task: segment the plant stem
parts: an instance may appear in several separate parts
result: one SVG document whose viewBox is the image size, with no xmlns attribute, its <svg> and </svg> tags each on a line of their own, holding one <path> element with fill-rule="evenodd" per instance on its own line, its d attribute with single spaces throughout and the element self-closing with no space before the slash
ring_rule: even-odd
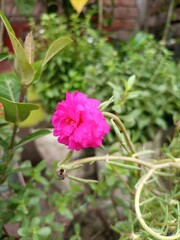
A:
<svg viewBox="0 0 180 240">
<path fill-rule="evenodd" d="M 71 158 L 74 152 L 74 150 L 70 150 L 66 155 L 64 159 L 58 163 L 58 166 L 65 163 L 66 162 Z"/>
<path fill-rule="evenodd" d="M 173 0 L 171 0 L 170 3 L 168 11 L 166 23 L 162 39 L 163 42 L 166 43 L 168 39 L 168 35 L 170 28 L 171 24 L 171 20 L 173 12 L 175 1 Z"/>
<path fill-rule="evenodd" d="M 0 54 L 2 52 L 2 48 L 3 44 L 2 45 L 3 41 L 3 37 L 4 25 L 2 21 L 0 23 Z M 4 0 L 0 0 L 0 10 L 3 11 L 4 9 Z"/>
<path fill-rule="evenodd" d="M 114 120 L 119 127 L 123 133 L 127 142 L 128 145 L 130 149 L 132 154 L 136 153 L 135 152 L 134 146 L 133 145 L 131 141 L 124 125 L 119 118 L 115 115 L 111 113 L 107 112 L 103 112 L 103 115 Z"/>
<path fill-rule="evenodd" d="M 116 160 L 128 162 L 131 162 L 139 164 L 149 168 L 154 168 L 154 165 L 144 161 L 140 160 L 136 158 L 129 157 L 123 156 L 112 156 L 107 155 L 103 156 L 98 156 L 85 158 L 76 160 L 76 161 L 68 163 L 64 165 L 59 164 L 62 168 L 66 166 L 68 166 L 69 169 L 69 166 L 75 167 L 73 166 L 78 165 L 82 165 L 86 163 L 91 163 L 99 161 L 107 161 L 107 162 L 111 160 Z"/>
<path fill-rule="evenodd" d="M 101 30 L 102 30 L 103 16 L 103 0 L 98 0 L 98 29 Z"/>
<path fill-rule="evenodd" d="M 24 99 L 26 94 L 27 88 L 28 86 L 23 83 L 22 86 L 20 95 L 19 102 L 24 102 Z"/>
<path fill-rule="evenodd" d="M 153 174 L 157 168 L 163 168 L 170 167 L 166 164 L 160 164 L 158 165 L 157 165 L 152 169 L 145 175 L 142 177 L 138 183 L 135 198 L 135 207 L 136 215 L 143 228 L 149 233 L 156 238 L 160 240 L 173 240 L 180 239 L 180 233 L 175 234 L 172 236 L 163 236 L 153 230 L 148 226 L 144 220 L 140 210 L 140 199 L 143 187 L 144 187 L 147 182 Z"/>
<path fill-rule="evenodd" d="M 12 135 L 9 149 L 7 159 L 5 163 L 6 165 L 6 169 L 11 160 L 13 156 L 14 152 L 14 144 L 17 131 L 18 128 L 16 124 L 15 123 L 13 127 L 13 131 Z"/>
</svg>

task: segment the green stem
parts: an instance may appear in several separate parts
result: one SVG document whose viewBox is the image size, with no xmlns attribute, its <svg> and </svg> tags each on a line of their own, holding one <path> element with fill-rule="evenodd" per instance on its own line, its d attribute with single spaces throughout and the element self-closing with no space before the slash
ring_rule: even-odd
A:
<svg viewBox="0 0 180 240">
<path fill-rule="evenodd" d="M 0 21 L 0 54 L 2 51 L 3 42 L 2 44 L 3 41 L 3 37 L 4 25 L 2 21 Z M 3 11 L 4 11 L 4 0 L 0 0 L 0 10 Z"/>
<path fill-rule="evenodd" d="M 4 173 L 5 175 L 8 166 L 12 159 L 14 155 L 14 146 L 16 135 L 18 128 L 17 124 L 15 123 L 14 122 L 13 131 L 10 144 L 8 153 L 7 158 L 5 162 L 6 165 Z M 19 102 L 23 102 L 26 94 L 27 88 L 28 87 L 24 84 L 22 84 L 21 92 L 20 95 Z M 21 178 L 20 180 L 22 181 L 23 176 L 21 174 Z M 23 186 L 24 184 L 26 182 L 23 182 Z"/>
<path fill-rule="evenodd" d="M 110 160 L 117 160 L 125 162 L 131 162 L 136 163 L 149 168 L 154 168 L 154 165 L 149 163 L 135 158 L 122 156 L 111 156 L 108 155 L 104 156 L 98 156 L 85 158 L 76 160 L 76 161 L 65 164 L 64 167 L 67 165 L 69 169 L 69 166 L 74 167 L 76 165 L 82 165 L 86 163 L 91 163 L 99 161 L 106 161 L 108 162 Z M 60 167 L 61 165 L 61 161 L 59 165 Z"/>
<path fill-rule="evenodd" d="M 17 131 L 18 128 L 16 124 L 14 124 L 13 131 L 11 139 L 11 141 L 8 153 L 7 159 L 5 163 L 6 165 L 6 169 L 11 160 L 14 154 L 14 144 Z"/>
<path fill-rule="evenodd" d="M 109 118 L 114 120 L 114 123 L 115 121 L 118 127 L 119 125 L 119 127 L 123 133 L 124 135 L 130 150 L 133 155 L 135 152 L 135 150 L 133 144 L 130 139 L 128 134 L 124 125 L 119 118 L 115 115 L 111 113 L 107 112 L 103 112 L 103 115 Z"/>
<path fill-rule="evenodd" d="M 168 11 L 168 13 L 165 27 L 162 39 L 163 42 L 166 43 L 168 38 L 168 35 L 171 24 L 171 20 L 173 12 L 175 1 L 176 0 L 171 0 L 170 3 Z"/>
<path fill-rule="evenodd" d="M 103 0 L 98 0 L 98 29 L 101 30 L 102 30 L 103 18 Z"/>
<path fill-rule="evenodd" d="M 62 161 L 59 162 L 58 165 L 59 166 L 63 164 L 69 160 L 70 160 L 70 159 L 72 156 L 74 152 L 74 150 L 70 150 Z"/>
<path fill-rule="evenodd" d="M 141 195 L 143 187 L 145 186 L 147 182 L 153 174 L 154 173 L 156 169 L 161 168 L 170 167 L 166 164 L 160 164 L 158 167 L 158 165 L 153 168 L 155 169 L 151 169 L 147 174 L 142 177 L 138 183 L 135 198 L 135 209 L 137 218 L 141 224 L 144 229 L 150 234 L 156 238 L 160 240 L 173 240 L 180 239 L 180 233 L 178 233 L 172 236 L 163 236 L 153 230 L 148 226 L 144 220 L 140 210 L 141 203 L 140 202 Z"/>
</svg>

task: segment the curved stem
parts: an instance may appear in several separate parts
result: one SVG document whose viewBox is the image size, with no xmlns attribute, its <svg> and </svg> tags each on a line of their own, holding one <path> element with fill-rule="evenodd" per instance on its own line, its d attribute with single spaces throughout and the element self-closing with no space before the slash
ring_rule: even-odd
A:
<svg viewBox="0 0 180 240">
<path fill-rule="evenodd" d="M 130 150 L 131 150 L 131 153 L 134 154 L 135 152 L 135 150 L 133 144 L 130 139 L 128 134 L 124 125 L 119 118 L 115 115 L 111 113 L 107 112 L 103 112 L 103 115 L 114 120 L 119 127 L 123 133 L 124 135 Z"/>
<path fill-rule="evenodd" d="M 69 160 L 72 156 L 74 152 L 74 150 L 70 150 L 66 155 L 64 159 L 58 163 L 58 167 L 59 166 L 62 164 L 63 164 Z"/>
<path fill-rule="evenodd" d="M 154 167 L 154 169 L 151 169 L 147 174 L 142 177 L 137 186 L 137 188 L 135 198 L 135 207 L 136 215 L 143 228 L 149 233 L 156 238 L 160 240 L 173 240 L 180 239 L 180 233 L 172 236 L 163 236 L 153 230 L 147 225 L 142 216 L 140 209 L 140 199 L 142 191 L 142 190 L 144 186 L 153 174 L 155 171 L 157 169 L 157 167 Z M 162 166 L 162 165 L 158 167 L 159 168 L 169 167 L 167 165 L 165 166 L 166 165 Z"/>
<path fill-rule="evenodd" d="M 120 156 L 111 156 L 107 155 L 105 156 L 89 157 L 87 158 L 79 159 L 73 162 L 68 163 L 64 166 L 72 166 L 72 167 L 76 165 L 81 165 L 87 163 L 91 163 L 99 161 L 107 161 L 107 162 L 112 160 L 116 160 L 128 162 L 131 162 L 139 164 L 149 168 L 154 168 L 154 165 L 138 159 L 130 157 Z M 59 165 L 61 166 L 61 161 Z"/>
</svg>

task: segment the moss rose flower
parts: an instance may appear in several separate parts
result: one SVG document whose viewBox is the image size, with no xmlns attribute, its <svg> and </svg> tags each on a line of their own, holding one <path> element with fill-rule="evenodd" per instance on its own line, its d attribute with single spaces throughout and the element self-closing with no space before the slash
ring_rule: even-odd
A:
<svg viewBox="0 0 180 240">
<path fill-rule="evenodd" d="M 66 94 L 66 99 L 61 102 L 59 102 L 54 113 L 52 117 L 52 124 L 54 128 L 53 134 L 58 137 L 58 142 L 67 145 L 69 149 L 76 150 L 80 150 L 86 148 L 96 148 L 100 146 L 104 137 L 110 130 L 110 128 L 101 112 L 98 108 L 100 101 L 95 99 L 87 98 L 85 94 L 84 94 L 77 91 L 73 94 L 68 92 Z"/>
</svg>

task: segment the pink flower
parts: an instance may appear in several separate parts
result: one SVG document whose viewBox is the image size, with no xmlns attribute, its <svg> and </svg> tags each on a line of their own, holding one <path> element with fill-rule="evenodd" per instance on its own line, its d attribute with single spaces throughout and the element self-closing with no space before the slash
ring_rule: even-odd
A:
<svg viewBox="0 0 180 240">
<path fill-rule="evenodd" d="M 54 113 L 52 117 L 52 124 L 54 128 L 53 132 L 54 136 L 58 136 L 58 142 L 67 145 L 69 149 L 78 150 L 85 148 L 96 148 L 100 146 L 104 137 L 110 130 L 110 128 L 101 112 L 98 108 L 100 101 L 95 99 L 88 98 L 82 93 L 77 91 L 73 94 L 68 92 L 66 94 L 66 100 L 59 102 Z"/>
</svg>

